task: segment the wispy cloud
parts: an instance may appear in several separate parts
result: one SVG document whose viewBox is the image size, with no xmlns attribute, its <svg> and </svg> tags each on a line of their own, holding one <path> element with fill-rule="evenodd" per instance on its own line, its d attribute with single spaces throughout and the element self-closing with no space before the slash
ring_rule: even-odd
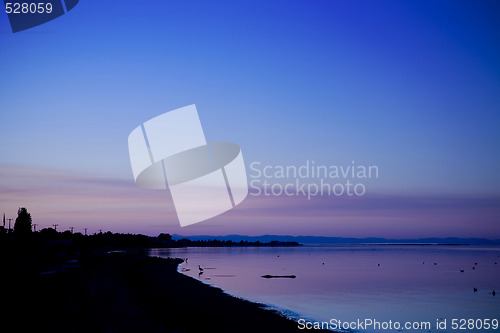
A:
<svg viewBox="0 0 500 333">
<path fill-rule="evenodd" d="M 153 221 L 159 221 L 167 227 L 177 225 L 175 211 L 168 203 L 170 199 L 167 191 L 159 191 L 143 190 L 137 187 L 133 181 L 101 178 L 61 171 L 32 168 L 8 166 L 0 166 L 0 209 L 6 212 L 9 216 L 14 217 L 18 207 L 26 206 L 33 216 L 34 220 L 41 227 L 47 227 L 57 223 L 62 228 L 73 226 L 78 229 L 88 228 L 94 232 L 100 229 L 124 232 L 140 232 L 147 233 L 146 226 Z"/>
<path fill-rule="evenodd" d="M 456 195 L 450 194 L 414 195 L 391 193 L 371 193 L 361 197 L 333 196 L 317 196 L 309 199 L 299 196 L 248 196 L 246 200 L 234 209 L 207 221 L 180 229 L 169 192 L 162 190 L 144 190 L 136 186 L 132 180 L 102 178 L 62 171 L 2 165 L 0 169 L 0 213 L 6 212 L 7 216 L 14 218 L 18 207 L 25 206 L 32 214 L 38 229 L 58 223 L 60 231 L 73 226 L 79 231 L 89 227 L 89 232 L 95 232 L 100 229 L 116 232 L 126 232 L 150 234 L 165 232 L 185 234 L 231 234 L 236 233 L 253 235 L 268 234 L 317 235 L 357 237 L 379 236 L 384 237 L 405 237 L 447 236 L 500 238 L 499 224 L 500 220 L 500 195 Z"/>
<path fill-rule="evenodd" d="M 431 236 L 446 237 L 450 236 L 500 238 L 499 224 L 500 220 L 500 195 L 464 195 L 442 194 L 413 195 L 393 193 L 389 194 L 374 193 L 359 197 L 347 197 L 317 196 L 308 201 L 306 197 L 250 197 L 234 210 L 220 217 L 221 220 L 231 220 L 238 225 L 239 233 L 243 229 L 245 233 L 256 234 L 254 230 L 263 230 L 267 233 L 363 237 L 377 236 L 384 237 L 424 237 Z"/>
</svg>

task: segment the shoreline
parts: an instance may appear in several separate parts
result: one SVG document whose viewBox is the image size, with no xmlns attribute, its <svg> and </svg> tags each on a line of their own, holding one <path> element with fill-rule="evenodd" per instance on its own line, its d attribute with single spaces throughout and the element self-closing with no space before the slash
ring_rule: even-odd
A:
<svg viewBox="0 0 500 333">
<path fill-rule="evenodd" d="M 210 288 L 214 288 L 222 291 L 226 295 L 230 297 L 235 298 L 247 302 L 259 305 L 263 309 L 271 311 L 276 313 L 280 316 L 288 320 L 296 322 L 301 318 L 311 321 L 315 320 L 312 318 L 308 318 L 290 310 L 274 305 L 263 302 L 256 301 L 243 297 L 231 293 L 223 288 L 205 280 L 202 280 L 184 273 L 181 271 L 180 267 L 185 261 L 179 263 L 177 270 L 178 273 L 191 279 L 200 282 Z M 161 259 L 163 257 L 156 257 Z"/>
<path fill-rule="evenodd" d="M 297 322 L 285 317 L 265 304 L 254 303 L 231 295 L 219 288 L 209 285 L 178 272 L 178 266 L 183 260 L 173 258 L 167 259 L 149 256 L 142 251 L 134 253 L 133 251 L 109 253 L 81 258 L 78 265 L 50 274 L 35 273 L 28 267 L 11 267 L 6 276 L 9 286 L 3 290 L 2 319 L 3 326 L 13 328 L 14 331 L 22 331 L 34 323 L 40 331 L 63 332 L 196 332 L 209 330 L 216 332 L 299 332 Z M 24 320 L 19 320 L 20 315 L 25 316 Z"/>
</svg>

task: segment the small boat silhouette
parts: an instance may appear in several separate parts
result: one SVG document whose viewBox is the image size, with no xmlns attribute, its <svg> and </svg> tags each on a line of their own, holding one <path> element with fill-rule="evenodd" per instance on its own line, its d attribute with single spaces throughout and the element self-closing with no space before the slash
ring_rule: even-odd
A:
<svg viewBox="0 0 500 333">
<path fill-rule="evenodd" d="M 296 276 L 294 275 L 264 275 L 260 277 L 268 279 L 271 278 L 296 278 Z"/>
</svg>

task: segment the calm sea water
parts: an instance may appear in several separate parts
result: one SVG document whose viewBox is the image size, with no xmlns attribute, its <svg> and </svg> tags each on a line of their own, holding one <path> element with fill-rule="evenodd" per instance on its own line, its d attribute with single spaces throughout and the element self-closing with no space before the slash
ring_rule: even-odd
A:
<svg viewBox="0 0 500 333">
<path fill-rule="evenodd" d="M 419 321 L 430 322 L 432 326 L 431 332 L 500 332 L 500 329 L 478 330 L 471 329 L 453 330 L 451 324 L 453 319 L 500 319 L 500 247 L 490 246 L 397 245 L 307 245 L 298 247 L 259 247 L 152 249 L 151 256 L 189 258 L 179 269 L 182 273 L 223 289 L 228 293 L 245 299 L 270 305 L 283 310 L 294 317 L 320 321 L 335 319 L 348 322 L 357 320 L 372 319 L 382 322 L 391 320 L 403 323 Z M 260 277 L 267 274 L 274 275 L 296 275 L 296 279 L 267 279 Z M 446 320 L 447 330 L 436 328 L 436 320 Z M 205 270 L 199 276 L 198 264 Z M 365 327 L 363 331 L 375 331 L 372 327 Z M 493 290 L 499 293 L 495 296 L 491 295 Z"/>
</svg>

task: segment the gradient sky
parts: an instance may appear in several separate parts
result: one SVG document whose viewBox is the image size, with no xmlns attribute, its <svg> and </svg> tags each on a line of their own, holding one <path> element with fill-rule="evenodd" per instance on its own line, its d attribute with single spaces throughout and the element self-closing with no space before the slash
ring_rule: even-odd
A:
<svg viewBox="0 0 500 333">
<path fill-rule="evenodd" d="M 0 12 L 0 211 L 14 218 L 18 207 L 25 205 L 42 228 L 58 222 L 61 228 L 104 230 L 150 234 L 173 232 L 184 234 L 270 234 L 402 237 L 447 236 L 500 238 L 500 35 L 500 3 L 496 1 L 170 1 L 81 1 L 70 13 L 36 28 L 12 34 L 5 12 Z M 328 165 L 366 164 L 379 166 L 379 179 L 369 181 L 365 198 L 287 198 L 251 197 L 233 211 L 194 226 L 180 229 L 168 192 L 142 190 L 134 185 L 128 154 L 127 137 L 135 127 L 158 114 L 195 103 L 208 141 L 231 141 L 240 144 L 247 167 L 255 161 L 271 165 L 301 165 L 307 160 Z"/>
</svg>

